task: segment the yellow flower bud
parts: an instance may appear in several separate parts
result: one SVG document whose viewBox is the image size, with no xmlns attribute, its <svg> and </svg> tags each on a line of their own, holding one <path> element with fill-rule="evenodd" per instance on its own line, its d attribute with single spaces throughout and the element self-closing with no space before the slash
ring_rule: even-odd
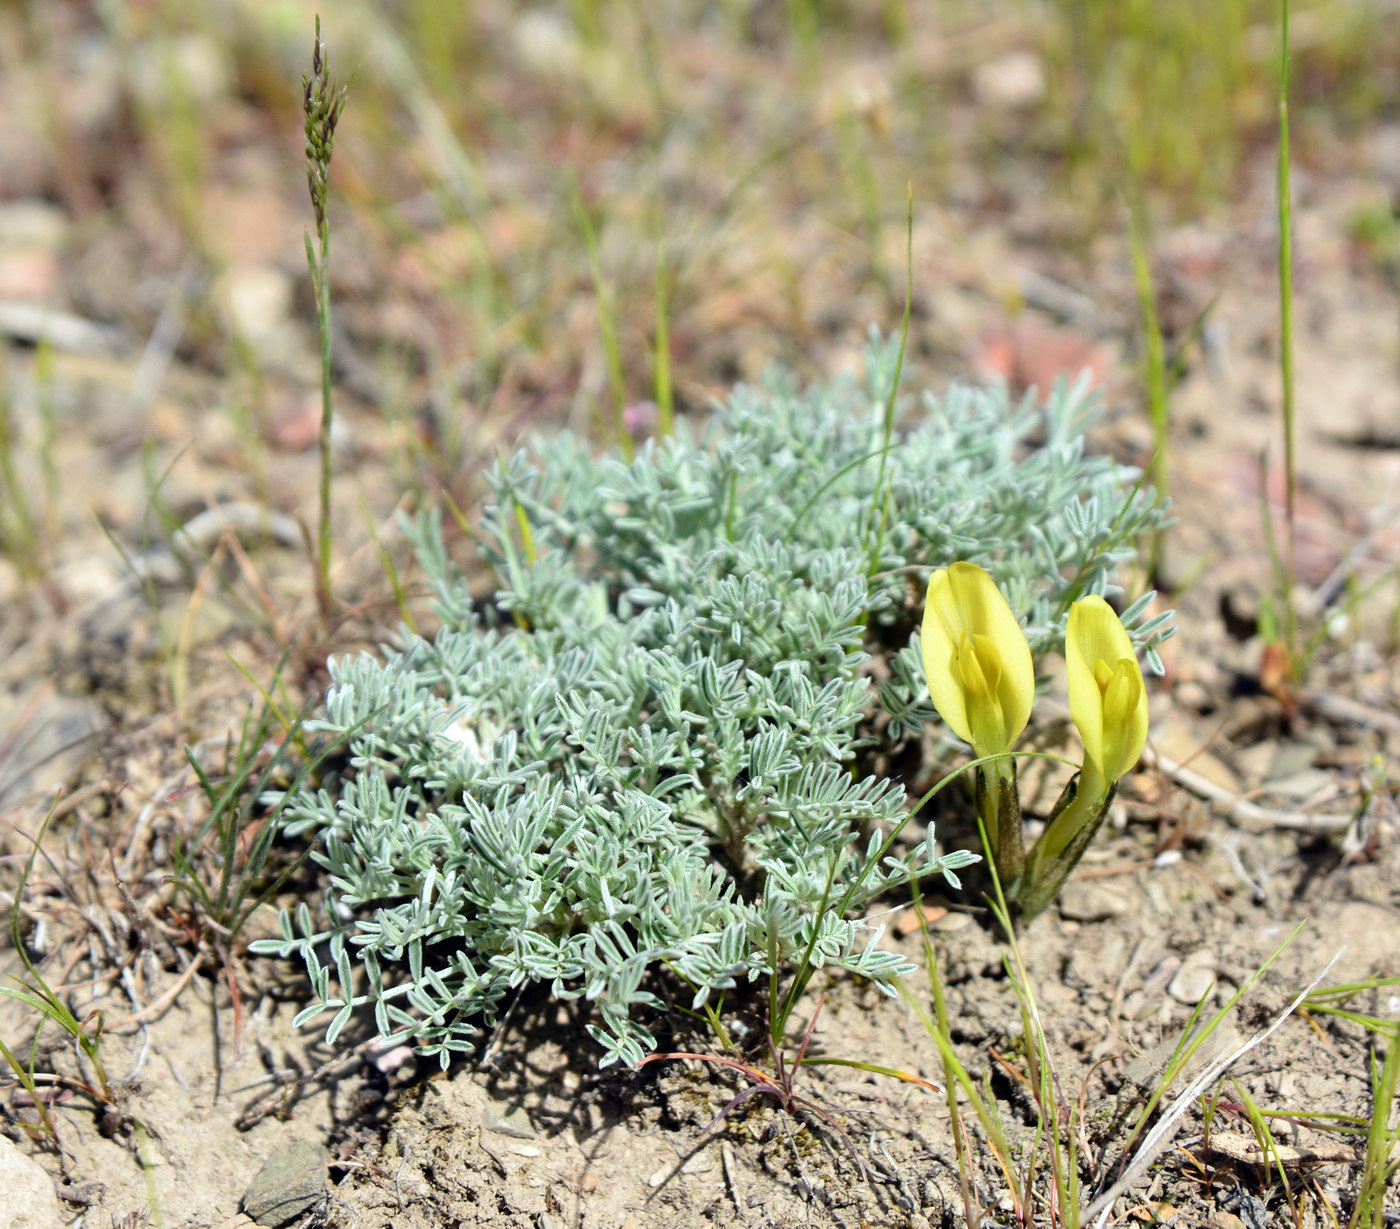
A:
<svg viewBox="0 0 1400 1229">
<path fill-rule="evenodd" d="M 921 633 L 922 652 L 931 698 L 942 719 L 957 736 L 970 743 L 979 757 L 1009 750 L 1026 726 L 1034 697 L 1034 670 L 1029 647 L 1018 621 L 988 572 L 972 564 L 960 561 L 931 575 Z"/>
<path fill-rule="evenodd" d="M 1148 704 L 1142 674 L 1128 634 L 1104 598 L 1092 595 L 1075 602 L 1070 611 L 1066 640 L 1070 712 L 1086 751 L 1086 768 L 1110 786 L 1135 765 L 1145 745 L 1148 727 Z"/>
</svg>

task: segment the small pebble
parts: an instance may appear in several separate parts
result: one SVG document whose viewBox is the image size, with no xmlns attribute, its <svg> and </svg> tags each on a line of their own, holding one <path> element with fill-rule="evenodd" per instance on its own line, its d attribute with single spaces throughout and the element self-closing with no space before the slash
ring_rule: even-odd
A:
<svg viewBox="0 0 1400 1229">
<path fill-rule="evenodd" d="M 323 1197 L 326 1187 L 327 1150 L 319 1143 L 302 1140 L 276 1149 L 268 1154 L 260 1171 L 247 1188 L 242 1201 L 243 1209 L 249 1218 L 268 1229 L 278 1229 L 298 1219 Z"/>
<path fill-rule="evenodd" d="M 416 1064 L 417 1056 L 412 1046 L 401 1044 L 386 1047 L 382 1043 L 370 1046 L 366 1053 L 369 1062 L 382 1073 L 387 1074 L 397 1073 L 402 1068 Z"/>
<path fill-rule="evenodd" d="M 293 279 L 284 269 L 269 263 L 247 262 L 232 266 L 223 273 L 216 286 L 216 291 L 229 317 L 230 323 L 247 342 L 257 348 L 283 341 L 286 329 L 286 322 L 293 305 L 295 290 Z"/>
<path fill-rule="evenodd" d="M 1122 916 L 1129 911 L 1127 895 L 1119 888 L 1105 884 L 1089 883 L 1081 886 L 1072 884 L 1065 889 L 1059 900 L 1059 909 L 1062 916 L 1069 919 L 1084 922 L 1095 922 Z"/>
<path fill-rule="evenodd" d="M 950 933 L 962 930 L 972 924 L 971 914 L 956 912 L 949 912 L 948 914 L 931 922 L 929 928 L 940 933 Z"/>
<path fill-rule="evenodd" d="M 482 1125 L 486 1130 L 515 1139 L 528 1140 L 536 1138 L 537 1132 L 523 1107 L 502 1102 L 491 1101 L 487 1104 L 482 1115 Z"/>
<path fill-rule="evenodd" d="M 17 1229 L 47 1229 L 65 1224 L 53 1182 L 41 1166 L 8 1139 L 0 1136 L 0 1224 Z"/>
<path fill-rule="evenodd" d="M 946 906 L 926 903 L 904 910 L 895 924 L 895 932 L 903 937 L 915 932 L 925 926 L 930 926 L 948 915 L 950 911 Z"/>
<path fill-rule="evenodd" d="M 1215 960 L 1213 954 L 1201 952 L 1186 959 L 1167 987 L 1167 993 L 1179 1002 L 1193 1006 L 1212 990 L 1218 980 L 1215 968 Z"/>
<path fill-rule="evenodd" d="M 972 90 L 978 102 L 985 105 L 1017 109 L 1033 107 L 1043 99 L 1047 86 L 1046 72 L 1040 57 L 1030 50 L 1017 49 L 1002 54 L 979 64 L 972 73 Z"/>
<path fill-rule="evenodd" d="M 692 1156 L 679 1166 L 679 1173 L 690 1175 L 707 1173 L 714 1169 L 714 1162 L 706 1152 L 701 1152 Z M 673 1163 L 664 1166 L 652 1174 L 648 1180 L 648 1185 L 653 1188 L 661 1187 L 678 1169 Z"/>
</svg>

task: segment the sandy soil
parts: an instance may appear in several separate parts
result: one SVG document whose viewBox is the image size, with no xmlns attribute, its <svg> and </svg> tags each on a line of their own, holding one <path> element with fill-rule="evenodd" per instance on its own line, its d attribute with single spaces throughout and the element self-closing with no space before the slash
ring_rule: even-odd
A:
<svg viewBox="0 0 1400 1229">
<path fill-rule="evenodd" d="M 482 95 L 525 116 L 529 152 L 488 144 L 475 168 L 498 202 L 483 222 L 493 252 L 536 254 L 512 293 L 559 327 L 494 346 L 494 385 L 475 369 L 468 229 L 424 198 L 420 234 L 398 238 L 370 208 L 378 193 L 406 194 L 405 171 L 347 119 L 337 252 L 339 620 L 322 633 L 298 522 L 314 524 L 316 359 L 299 253 L 304 215 L 295 123 L 261 96 L 247 46 L 194 37 L 178 52 L 204 64 L 202 208 L 219 260 L 175 226 L 160 158 L 135 117 L 132 59 L 77 6 L 58 6 L 48 88 L 69 99 L 65 132 L 88 153 L 75 167 L 40 125 L 15 125 L 0 149 L 0 305 L 43 303 L 73 317 L 40 348 L 21 315 L 0 313 L 9 407 L 42 548 L 0 559 L 0 884 L 30 955 L 80 1019 L 100 1010 L 110 1097 L 51 1024 L 38 1042 L 58 1135 L 35 1140 L 36 1108 L 10 1080 L 3 1128 L 55 1181 L 65 1215 L 87 1226 L 238 1226 L 249 1185 L 270 1156 L 298 1156 L 320 1194 L 303 1223 L 401 1227 L 960 1226 L 964 1207 L 946 1098 L 840 1068 L 804 1069 L 800 1087 L 841 1121 L 851 1141 L 756 1098 L 708 1136 L 703 1129 L 742 1085 L 694 1063 L 598 1072 L 577 1016 L 525 996 L 479 1060 L 441 1072 L 375 1048 L 369 1019 L 328 1047 L 291 1024 L 304 992 L 297 970 L 229 948 L 167 883 L 173 850 L 208 814 L 182 748 L 218 768 L 255 692 L 232 660 L 264 684 L 281 660 L 292 710 L 323 681 L 325 655 L 375 645 L 399 617 L 365 520 L 374 520 L 424 612 L 392 513 L 446 489 L 469 507 L 475 462 L 530 429 L 584 428 L 607 387 L 585 257 L 538 257 L 567 214 L 547 149 L 585 170 L 588 199 L 607 205 L 602 254 L 617 276 L 628 370 L 645 371 L 650 248 L 635 241 L 652 177 L 670 177 L 678 282 L 673 339 L 682 412 L 776 357 L 813 376 L 848 368 L 868 325 L 899 319 L 902 188 L 873 247 L 854 226 L 838 122 L 781 106 L 785 83 L 699 39 L 671 51 L 688 68 L 685 119 L 648 146 L 642 105 L 600 71 L 592 140 L 539 82 L 548 29 L 517 27 Z M 1274 584 L 1260 509 L 1260 472 L 1277 522 L 1282 505 L 1272 168 L 1267 147 L 1246 158 L 1232 199 L 1157 232 L 1151 254 L 1170 340 L 1215 302 L 1173 402 L 1171 483 L 1179 518 L 1160 567 L 1181 627 L 1153 702 L 1153 752 L 1059 906 L 1026 933 L 1024 951 L 1086 1187 L 1112 1180 L 1135 1122 L 1199 999 L 1216 1010 L 1303 924 L 1177 1083 L 1272 1021 L 1304 985 L 1400 976 L 1400 840 L 1393 786 L 1367 798 L 1368 775 L 1400 739 L 1395 639 L 1400 341 L 1392 269 L 1356 239 L 1356 217 L 1400 185 L 1400 128 L 1377 123 L 1300 155 L 1297 189 L 1298 571 L 1307 626 L 1324 626 L 1301 694 L 1273 692 L 1257 616 Z M 990 76 L 940 67 L 932 28 L 905 55 L 948 90 L 950 152 L 942 183 L 916 192 L 911 387 L 993 376 L 1031 385 L 1088 364 L 1112 408 L 1093 444 L 1143 464 L 1152 446 L 1139 390 L 1135 293 L 1122 225 L 1067 245 L 1068 207 L 1043 191 L 1044 161 L 978 160 L 987 136 L 1027 122 Z M 1338 1018 L 1298 1012 L 1215 1084 L 1211 1136 L 1194 1106 L 1118 1222 L 1248 1227 L 1319 1223 L 1353 1198 L 1357 1139 L 1277 1118 L 1291 1186 L 1241 1156 L 1245 1102 L 1302 1117 L 1367 1114 L 1374 1036 Z M 995 1097 L 1019 1157 L 1036 1152 L 1022 1020 L 994 928 L 972 889 L 932 923 L 958 1056 Z M 907 1008 L 839 979 L 826 985 L 817 1046 L 939 1078 L 938 1052 Z M 997 1223 L 1017 1223 L 1005 1176 L 980 1147 L 970 1189 Z M 836 81 L 878 81 L 884 62 L 868 31 L 831 55 Z M 0 1041 L 27 1055 L 34 1013 L 0 1000 Z M 1014 80 L 1021 39 L 993 32 L 976 54 Z M 0 80 L 0 114 L 18 114 L 43 83 L 22 73 Z M 389 87 L 391 52 L 363 50 L 363 98 Z M 198 552 L 171 550 L 171 527 L 213 510 Z M 1357 997 L 1358 1011 L 1400 1015 L 1393 985 Z M 17 900 L 19 873 L 55 796 L 43 853 Z M 45 500 L 39 441 L 48 422 L 56 498 Z M 677 1049 L 704 1043 L 679 1018 L 661 1026 Z M 905 183 L 907 152 L 891 142 L 879 166 Z M 446 156 L 419 111 L 416 155 Z M 922 963 L 920 939 L 905 926 L 892 940 Z M 731 128 L 744 156 L 715 153 Z M 22 973 L 8 938 L 0 967 Z M 544 182 L 556 211 L 532 207 Z M 264 909 L 244 938 L 275 924 Z"/>
</svg>

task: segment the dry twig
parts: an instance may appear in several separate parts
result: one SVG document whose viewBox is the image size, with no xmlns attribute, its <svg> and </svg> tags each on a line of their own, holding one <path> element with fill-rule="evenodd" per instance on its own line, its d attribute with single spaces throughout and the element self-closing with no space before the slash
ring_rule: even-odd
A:
<svg viewBox="0 0 1400 1229">
<path fill-rule="evenodd" d="M 1143 754 L 1143 765 L 1160 771 L 1178 785 L 1198 797 L 1223 809 L 1227 816 L 1251 832 L 1285 829 L 1314 833 L 1339 833 L 1351 826 L 1355 817 L 1349 814 L 1311 814 L 1293 811 L 1279 811 L 1263 807 L 1216 784 L 1194 770 L 1155 751 L 1149 746 Z"/>
</svg>

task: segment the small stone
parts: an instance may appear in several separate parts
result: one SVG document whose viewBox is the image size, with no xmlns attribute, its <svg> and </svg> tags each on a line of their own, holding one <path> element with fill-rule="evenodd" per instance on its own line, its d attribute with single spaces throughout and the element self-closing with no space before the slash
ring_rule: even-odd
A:
<svg viewBox="0 0 1400 1229">
<path fill-rule="evenodd" d="M 1317 798 L 1324 798 L 1337 793 L 1337 777 L 1321 769 L 1309 768 L 1286 777 L 1271 779 L 1265 783 L 1264 790 L 1278 797 L 1301 803 Z"/>
<path fill-rule="evenodd" d="M 492 1101 L 487 1103 L 482 1115 L 482 1125 L 485 1130 L 516 1139 L 527 1140 L 537 1138 L 537 1132 L 523 1107 L 502 1102 Z"/>
<path fill-rule="evenodd" d="M 1264 777 L 1270 781 L 1293 776 L 1314 769 L 1319 755 L 1319 748 L 1313 741 L 1297 740 L 1286 740 L 1263 745 L 1270 746 L 1271 756 Z"/>
<path fill-rule="evenodd" d="M 1046 78 L 1043 65 L 1039 57 L 1031 50 L 1019 49 L 1005 53 L 978 66 L 972 74 L 972 90 L 979 103 L 1013 109 L 1033 107 L 1041 101 L 1046 91 Z"/>
<path fill-rule="evenodd" d="M 53 582 L 72 605 L 82 605 L 111 595 L 121 585 L 123 578 L 109 552 L 105 555 L 90 554 L 72 560 L 55 568 L 52 575 Z"/>
<path fill-rule="evenodd" d="M 0 245 L 40 245 L 56 249 L 66 235 L 69 224 L 65 213 L 56 206 L 40 198 L 26 198 L 0 204 Z"/>
<path fill-rule="evenodd" d="M 0 298 L 38 303 L 53 302 L 61 296 L 62 268 L 60 258 L 60 246 L 69 229 L 67 217 L 60 209 L 41 200 L 28 198 L 0 205 Z"/>
<path fill-rule="evenodd" d="M 691 1156 L 678 1166 L 670 1162 L 654 1172 L 648 1179 L 648 1185 L 653 1189 L 658 1188 L 677 1173 L 691 1175 L 708 1173 L 714 1169 L 714 1161 L 707 1152 L 702 1151 Z"/>
<path fill-rule="evenodd" d="M 902 911 L 895 925 L 896 934 L 906 936 L 922 928 L 930 926 L 948 915 L 950 911 L 945 905 L 929 902 L 924 902 Z"/>
<path fill-rule="evenodd" d="M 1189 679 L 1178 684 L 1174 690 L 1173 699 L 1184 709 L 1198 713 L 1208 711 L 1214 702 L 1215 697 L 1210 688 L 1202 681 L 1195 679 Z"/>
<path fill-rule="evenodd" d="M 1082 922 L 1095 922 L 1122 916 L 1128 912 L 1129 903 L 1126 894 L 1120 888 L 1098 883 L 1089 883 L 1081 885 L 1070 884 L 1063 890 L 1059 902 L 1060 913 L 1065 918 Z"/>
<path fill-rule="evenodd" d="M 16 248 L 0 247 L 0 297 L 40 302 L 52 299 L 57 292 L 61 276 L 61 267 L 57 254 L 51 250 L 31 247 Z"/>
<path fill-rule="evenodd" d="M 293 302 L 294 288 L 290 275 L 284 270 L 269 263 L 246 262 L 231 266 L 219 280 L 219 289 L 232 326 L 242 336 L 259 350 L 273 347 L 285 332 L 285 325 Z"/>
<path fill-rule="evenodd" d="M 328 1154 L 323 1145 L 310 1141 L 298 1141 L 268 1153 L 261 1170 L 244 1193 L 242 1204 L 246 1216 L 268 1229 L 279 1229 L 295 1220 L 319 1202 L 325 1191 Z"/>
<path fill-rule="evenodd" d="M 515 1155 L 527 1158 L 535 1158 L 543 1155 L 543 1151 L 538 1147 L 533 1145 L 516 1143 L 508 1146 L 508 1151 Z"/>
<path fill-rule="evenodd" d="M 1202 951 L 1193 954 L 1186 959 L 1167 987 L 1167 993 L 1179 1002 L 1193 1006 L 1204 998 L 1214 987 L 1218 979 L 1215 967 L 1216 961 L 1213 953 Z"/>
<path fill-rule="evenodd" d="M 366 1052 L 367 1060 L 381 1073 L 392 1076 L 400 1076 L 406 1071 L 411 1072 L 417 1065 L 417 1054 L 413 1047 L 402 1043 L 386 1046 L 382 1041 L 370 1046 Z"/>
<path fill-rule="evenodd" d="M 39 1165 L 8 1139 L 0 1135 L 0 1224 L 7 1229 L 60 1229 L 65 1223 L 52 1180 Z"/>
<path fill-rule="evenodd" d="M 951 912 L 930 923 L 929 929 L 942 933 L 950 933 L 959 931 L 971 925 L 972 919 L 968 913 Z"/>
<path fill-rule="evenodd" d="M 511 23 L 515 56 L 525 69 L 545 79 L 571 79 L 579 70 L 581 51 L 579 41 L 571 24 L 557 14 L 541 10 L 532 10 Z"/>
<path fill-rule="evenodd" d="M 1232 759 L 1243 782 L 1252 788 L 1257 786 L 1269 777 L 1276 753 L 1275 745 L 1270 742 L 1260 742 L 1252 746 L 1240 748 L 1234 754 Z"/>
</svg>

